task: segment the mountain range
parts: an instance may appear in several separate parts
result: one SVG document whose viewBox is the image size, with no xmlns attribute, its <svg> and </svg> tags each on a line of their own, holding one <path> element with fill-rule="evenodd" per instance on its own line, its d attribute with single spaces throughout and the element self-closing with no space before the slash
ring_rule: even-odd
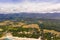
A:
<svg viewBox="0 0 60 40">
<path fill-rule="evenodd" d="M 46 19 L 60 19 L 60 13 L 10 13 L 6 14 L 2 13 L 1 15 L 0 13 L 0 20 L 10 20 L 18 18 L 24 19 L 25 18 L 38 18 L 41 19 L 39 18 Z"/>
</svg>

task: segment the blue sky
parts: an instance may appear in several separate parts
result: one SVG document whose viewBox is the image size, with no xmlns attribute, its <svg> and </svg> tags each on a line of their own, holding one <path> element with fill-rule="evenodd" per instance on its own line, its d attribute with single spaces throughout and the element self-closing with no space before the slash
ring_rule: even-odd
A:
<svg viewBox="0 0 60 40">
<path fill-rule="evenodd" d="M 1 3 L 18 3 L 23 2 L 23 0 L 0 0 Z"/>
<path fill-rule="evenodd" d="M 41 12 L 45 13 L 46 12 L 52 12 L 50 13 L 55 12 L 60 12 L 60 0 L 0 0 L 0 12 Z M 13 11 L 14 10 L 16 11 Z"/>
<path fill-rule="evenodd" d="M 59 3 L 60 1 L 60 0 L 0 0 L 1 3 L 19 3 L 27 1 L 30 2 L 50 2 L 57 3 L 55 2 Z"/>
</svg>

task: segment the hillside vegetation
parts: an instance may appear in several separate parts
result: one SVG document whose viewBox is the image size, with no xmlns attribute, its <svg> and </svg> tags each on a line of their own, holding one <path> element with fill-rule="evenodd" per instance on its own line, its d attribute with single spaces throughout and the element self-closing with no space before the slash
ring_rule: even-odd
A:
<svg viewBox="0 0 60 40">
<path fill-rule="evenodd" d="M 41 33 L 41 29 L 43 30 L 43 34 L 45 39 L 50 40 L 52 36 L 53 38 L 54 36 L 54 40 L 56 39 L 60 39 L 60 35 L 59 37 L 60 33 L 60 21 L 58 20 L 52 20 L 48 19 L 50 20 L 44 19 L 39 20 L 41 19 L 33 20 L 32 18 L 31 20 L 27 20 L 26 22 L 26 20 L 14 21 L 10 20 L 2 21 L 0 23 L 0 37 L 3 37 L 6 33 L 7 30 L 7 33 L 10 33 L 14 36 L 22 37 L 35 38 L 39 38 L 42 34 Z M 41 28 L 41 25 L 40 27 L 41 21 L 43 23 L 43 27 Z"/>
</svg>

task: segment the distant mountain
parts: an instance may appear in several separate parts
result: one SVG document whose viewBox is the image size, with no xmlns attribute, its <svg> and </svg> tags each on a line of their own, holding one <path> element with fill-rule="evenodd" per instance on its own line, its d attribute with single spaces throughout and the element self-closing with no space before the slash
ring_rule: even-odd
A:
<svg viewBox="0 0 60 40">
<path fill-rule="evenodd" d="M 0 20 L 10 20 L 18 18 L 24 19 L 27 18 L 36 18 L 49 19 L 60 19 L 60 13 L 44 13 L 46 14 L 40 13 L 11 13 L 7 14 L 0 14 Z"/>
</svg>

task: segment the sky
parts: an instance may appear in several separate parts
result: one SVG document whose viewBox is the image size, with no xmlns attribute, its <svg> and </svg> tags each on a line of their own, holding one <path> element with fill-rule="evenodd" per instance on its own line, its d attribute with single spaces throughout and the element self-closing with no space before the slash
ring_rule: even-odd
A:
<svg viewBox="0 0 60 40">
<path fill-rule="evenodd" d="M 34 13 L 47 13 L 60 12 L 60 0 L 0 0 L 0 12 L 5 13 L 10 13 L 23 12 L 28 12 L 31 13 L 29 12 Z"/>
</svg>

